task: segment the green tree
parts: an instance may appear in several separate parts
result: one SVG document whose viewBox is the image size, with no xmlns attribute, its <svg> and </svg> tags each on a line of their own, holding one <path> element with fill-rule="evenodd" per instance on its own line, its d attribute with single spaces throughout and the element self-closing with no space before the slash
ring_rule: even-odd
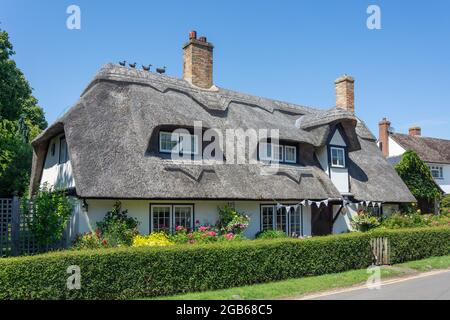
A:
<svg viewBox="0 0 450 320">
<path fill-rule="evenodd" d="M 422 213 L 430 212 L 433 207 L 435 199 L 441 197 L 441 192 L 439 188 L 436 184 L 432 176 L 429 168 L 414 151 L 408 150 L 403 155 L 401 161 L 397 164 L 395 168 L 397 172 L 412 193 L 418 201 L 419 208 L 421 209 Z"/>
<path fill-rule="evenodd" d="M 10 194 L 16 191 L 23 194 L 28 184 L 31 166 L 32 150 L 29 142 L 37 136 L 47 125 L 42 108 L 37 105 L 37 100 L 32 94 L 32 89 L 19 68 L 17 68 L 15 61 L 10 58 L 15 54 L 13 47 L 9 39 L 8 33 L 0 29 L 0 194 Z"/>
</svg>

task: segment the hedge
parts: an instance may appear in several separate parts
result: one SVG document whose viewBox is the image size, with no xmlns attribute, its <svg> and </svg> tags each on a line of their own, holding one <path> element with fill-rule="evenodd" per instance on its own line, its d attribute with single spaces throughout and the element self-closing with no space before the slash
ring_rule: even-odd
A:
<svg viewBox="0 0 450 320">
<path fill-rule="evenodd" d="M 126 299 L 176 294 L 177 293 L 218 289 L 306 276 L 340 272 L 352 269 L 366 268 L 371 262 L 370 237 L 389 236 L 391 244 L 391 262 L 396 263 L 433 256 L 450 254 L 450 228 L 446 227 L 435 228 L 383 231 L 368 233 L 354 233 L 306 239 L 286 239 L 260 240 L 192 246 L 187 245 L 161 248 L 124 248 L 76 251 L 65 251 L 26 257 L 0 259 L 0 299 Z M 81 290 L 67 290 L 66 281 L 69 276 L 66 271 L 70 265 L 78 265 L 81 270 Z"/>
</svg>

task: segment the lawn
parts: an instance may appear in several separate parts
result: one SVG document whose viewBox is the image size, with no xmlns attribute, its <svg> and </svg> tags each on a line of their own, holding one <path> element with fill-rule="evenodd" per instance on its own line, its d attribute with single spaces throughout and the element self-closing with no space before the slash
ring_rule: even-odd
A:
<svg viewBox="0 0 450 320">
<path fill-rule="evenodd" d="M 160 300 L 227 300 L 242 299 L 246 300 L 265 299 L 278 299 L 304 295 L 332 289 L 342 288 L 365 283 L 368 277 L 367 269 L 360 269 L 339 273 L 281 281 L 233 288 L 220 290 L 185 294 L 158 298 Z M 450 256 L 440 256 L 396 265 L 392 267 L 382 267 L 381 274 L 382 279 L 392 278 L 435 269 L 446 269 L 450 267 Z"/>
</svg>

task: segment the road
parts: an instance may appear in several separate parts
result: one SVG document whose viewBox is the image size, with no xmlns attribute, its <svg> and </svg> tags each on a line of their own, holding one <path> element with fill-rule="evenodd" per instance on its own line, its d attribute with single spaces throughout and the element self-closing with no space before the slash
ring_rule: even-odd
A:
<svg viewBox="0 0 450 320">
<path fill-rule="evenodd" d="M 341 290 L 341 291 L 325 293 L 304 297 L 303 299 L 326 300 L 450 300 L 450 270 L 423 274 L 415 277 L 405 279 L 389 280 L 382 284 L 381 289 L 369 289 L 365 286 L 361 287 Z"/>
</svg>

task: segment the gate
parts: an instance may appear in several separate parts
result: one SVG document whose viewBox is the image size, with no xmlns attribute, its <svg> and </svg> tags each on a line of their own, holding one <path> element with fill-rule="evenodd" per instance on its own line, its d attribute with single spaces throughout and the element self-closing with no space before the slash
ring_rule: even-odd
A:
<svg viewBox="0 0 450 320">
<path fill-rule="evenodd" d="M 390 263 L 390 248 L 389 239 L 386 237 L 377 237 L 379 238 L 374 238 L 370 240 L 370 241 L 372 252 L 374 259 L 374 263 L 377 265 L 389 265 Z"/>
</svg>

